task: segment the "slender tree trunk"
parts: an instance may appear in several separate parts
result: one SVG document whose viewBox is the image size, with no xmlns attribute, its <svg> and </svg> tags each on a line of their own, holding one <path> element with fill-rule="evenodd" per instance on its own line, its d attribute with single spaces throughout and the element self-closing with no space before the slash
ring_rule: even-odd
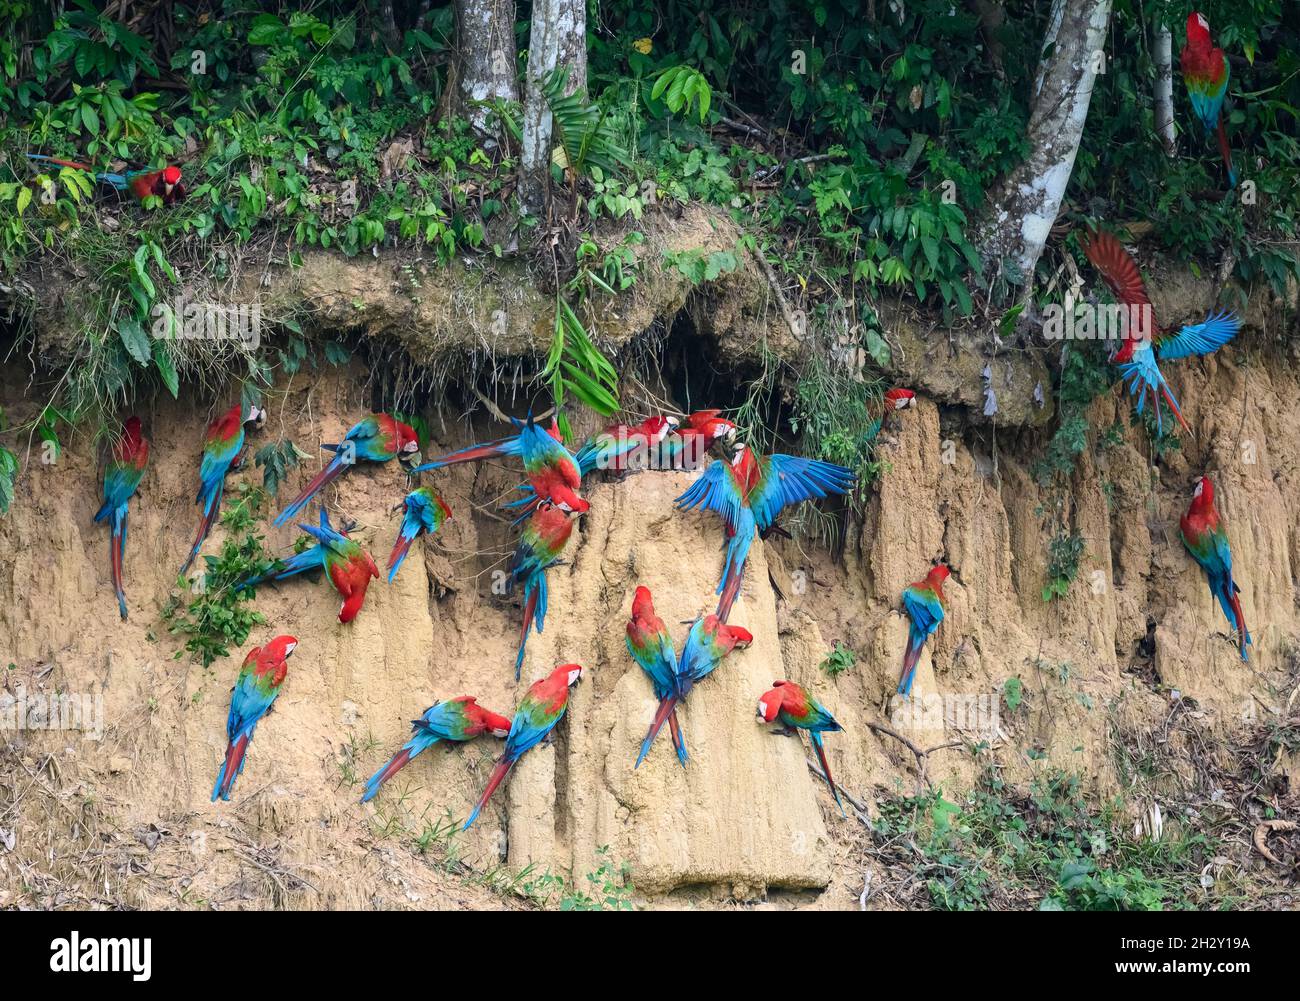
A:
<svg viewBox="0 0 1300 1001">
<path fill-rule="evenodd" d="M 1172 40 L 1169 28 L 1163 23 L 1157 23 L 1155 31 L 1153 53 L 1156 75 L 1154 86 L 1154 104 L 1155 126 L 1166 156 L 1173 159 L 1177 154 L 1177 144 L 1174 120 L 1173 92 Z"/>
<path fill-rule="evenodd" d="M 531 27 L 524 115 L 522 156 L 519 195 L 521 212 L 527 216 L 539 216 L 544 213 L 549 193 L 552 124 L 550 111 L 540 85 L 546 76 L 557 67 L 568 67 L 566 93 L 585 92 L 587 80 L 587 63 L 585 17 L 585 0 L 535 0 Z"/>
<path fill-rule="evenodd" d="M 967 0 L 966 6 L 979 17 L 981 33 L 990 64 L 1000 79 L 1005 79 L 1004 56 L 1004 48 L 1000 38 L 1000 33 L 1005 23 L 1005 11 L 1001 0 Z"/>
<path fill-rule="evenodd" d="M 1033 274 L 1059 210 L 1071 174 L 1088 111 L 1096 74 L 1106 70 L 1104 46 L 1111 9 L 1111 0 L 1053 0 L 1034 89 L 1034 101 L 1027 131 L 1031 154 L 996 187 L 990 198 L 990 211 L 978 240 L 987 269 L 994 272 L 1006 267 L 1018 272 L 1027 289 L 1032 285 Z"/>
<path fill-rule="evenodd" d="M 457 93 L 461 110 L 479 133 L 487 137 L 489 147 L 503 139 L 497 132 L 499 125 L 484 104 L 495 99 L 514 101 L 519 99 L 514 36 L 515 0 L 456 0 Z"/>
</svg>

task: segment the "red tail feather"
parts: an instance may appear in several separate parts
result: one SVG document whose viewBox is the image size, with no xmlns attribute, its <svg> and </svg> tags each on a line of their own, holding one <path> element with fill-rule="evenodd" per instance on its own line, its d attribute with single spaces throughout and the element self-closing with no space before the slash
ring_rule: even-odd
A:
<svg viewBox="0 0 1300 1001">
<path fill-rule="evenodd" d="M 122 579 L 123 575 L 122 562 L 121 527 L 115 516 L 110 534 L 110 566 L 112 582 L 115 594 L 119 603 L 120 613 L 123 620 L 127 619 L 123 584 Z"/>
<path fill-rule="evenodd" d="M 1217 129 L 1217 138 L 1219 147 L 1230 181 L 1235 181 L 1235 173 L 1232 166 L 1230 147 L 1226 135 L 1225 127 L 1222 112 L 1219 117 Z"/>
<path fill-rule="evenodd" d="M 413 539 L 407 539 L 400 534 L 389 557 L 388 566 L 390 569 L 396 564 L 398 560 L 404 557 L 410 549 Z"/>
<path fill-rule="evenodd" d="M 826 780 L 836 802 L 843 812 L 843 807 L 838 792 L 837 788 L 830 771 L 823 744 L 820 740 L 814 739 L 812 742 L 814 746 Z"/>
<path fill-rule="evenodd" d="M 181 569 L 181 574 L 185 573 L 193 563 L 203 543 L 211 531 L 219 515 L 220 505 L 220 491 L 200 522 L 190 554 Z"/>
<path fill-rule="evenodd" d="M 743 563 L 738 570 L 730 573 L 725 581 L 716 614 L 721 622 L 726 623 L 731 609 L 742 585 L 745 566 Z"/>
<path fill-rule="evenodd" d="M 1161 387 L 1161 392 L 1166 402 L 1182 427 L 1189 435 L 1192 435 L 1192 431 L 1182 414 L 1180 409 L 1169 390 L 1167 386 L 1162 384 Z"/>
<path fill-rule="evenodd" d="M 515 759 L 502 757 L 494 767 L 487 784 L 472 814 L 471 821 L 476 818 L 513 766 Z"/>
<path fill-rule="evenodd" d="M 229 793 L 242 765 L 242 761 L 248 745 L 249 736 L 242 736 L 228 746 L 219 793 L 222 799 L 228 799 Z"/>
<path fill-rule="evenodd" d="M 300 510 L 302 505 L 339 475 L 346 465 L 335 458 L 311 480 L 307 486 L 301 493 L 288 507 Z"/>
<path fill-rule="evenodd" d="M 1235 623 L 1239 636 L 1239 648 L 1242 658 L 1246 658 L 1246 650 L 1249 634 L 1244 617 L 1244 613 L 1240 601 L 1239 595 L 1234 588 L 1230 596 L 1230 604 L 1234 613 Z"/>
<path fill-rule="evenodd" d="M 375 783 L 375 787 L 377 788 L 385 783 L 408 763 L 411 757 L 411 751 L 404 748 L 395 755 L 384 769 Z"/>
</svg>

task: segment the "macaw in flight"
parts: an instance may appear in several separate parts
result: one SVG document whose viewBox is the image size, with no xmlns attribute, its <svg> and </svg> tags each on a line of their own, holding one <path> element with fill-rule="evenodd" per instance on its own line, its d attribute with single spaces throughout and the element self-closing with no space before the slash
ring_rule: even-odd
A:
<svg viewBox="0 0 1300 1001">
<path fill-rule="evenodd" d="M 1182 427 L 1191 433 L 1179 405 L 1159 367 L 1158 362 L 1212 353 L 1233 339 L 1240 326 L 1235 312 L 1221 311 L 1210 314 L 1202 323 L 1185 326 L 1172 336 L 1155 322 L 1150 300 L 1136 262 L 1115 236 L 1104 230 L 1079 237 L 1085 254 L 1097 270 L 1120 304 L 1126 308 L 1129 321 L 1123 342 L 1109 359 L 1118 366 L 1131 394 L 1138 395 L 1137 414 L 1143 412 L 1148 392 L 1154 397 L 1158 431 L 1162 431 L 1160 400 L 1166 401 Z"/>
<path fill-rule="evenodd" d="M 364 803 L 374 798 L 383 784 L 422 752 L 440 741 L 466 742 L 485 733 L 500 738 L 505 738 L 511 729 L 512 721 L 478 705 L 475 698 L 470 696 L 460 696 L 443 702 L 437 702 L 412 723 L 412 737 L 392 759 L 369 778 L 360 802 Z"/>
<path fill-rule="evenodd" d="M 666 720 L 675 716 L 676 707 L 690 692 L 696 684 L 715 670 L 724 658 L 734 650 L 748 648 L 753 642 L 753 635 L 743 627 L 726 625 L 716 614 L 696 618 L 678 660 L 672 691 L 660 698 L 660 703 L 641 748 L 634 767 L 638 767 L 646 757 L 655 738 Z M 684 741 L 678 758 L 684 751 Z"/>
<path fill-rule="evenodd" d="M 1208 20 L 1203 14 L 1193 11 L 1186 20 L 1186 43 L 1180 55 L 1181 71 L 1195 115 L 1202 124 L 1206 134 L 1217 133 L 1217 140 L 1228 178 L 1228 188 L 1236 187 L 1237 175 L 1232 165 L 1230 148 L 1226 135 L 1222 112 L 1230 77 L 1230 64 L 1223 50 L 1213 45 Z"/>
<path fill-rule="evenodd" d="M 389 572 L 387 580 L 391 583 L 408 553 L 411 545 L 416 538 L 424 534 L 430 535 L 438 531 L 446 521 L 452 517 L 451 509 L 437 492 L 428 487 L 418 487 L 410 492 L 394 509 L 403 508 L 404 513 L 398 536 L 389 559 Z"/>
<path fill-rule="evenodd" d="M 946 601 L 941 585 L 951 572 L 945 564 L 937 564 L 930 570 L 925 578 L 908 586 L 903 593 L 903 604 L 910 621 L 908 639 L 898 693 L 905 698 L 909 697 L 915 673 L 925 642 L 937 629 L 944 617 Z"/>
<path fill-rule="evenodd" d="M 341 623 L 350 623 L 360 611 L 371 579 L 381 576 L 369 553 L 358 543 L 348 536 L 347 529 L 339 530 L 332 528 L 325 507 L 320 507 L 318 527 L 300 523 L 298 527 L 314 539 L 316 543 L 282 561 L 278 569 L 273 566 L 268 572 L 241 583 L 240 589 L 253 587 L 267 581 L 280 581 L 308 571 L 323 569 L 332 585 L 343 599 L 338 618 Z"/>
<path fill-rule="evenodd" d="M 297 498 L 277 516 L 273 523 L 277 527 L 284 525 L 301 511 L 319 491 L 360 460 L 382 463 L 397 457 L 402 464 L 418 463 L 420 457 L 418 437 L 413 428 L 386 413 L 375 413 L 355 424 L 347 433 L 343 442 L 334 444 L 323 444 L 321 448 L 335 453 L 333 458 L 308 484 Z"/>
<path fill-rule="evenodd" d="M 179 167 L 172 165 L 152 170 L 129 170 L 123 173 L 96 172 L 90 167 L 80 163 L 29 153 L 28 159 L 37 163 L 46 163 L 91 173 L 96 182 L 108 185 L 120 193 L 129 192 L 142 202 L 149 196 L 157 196 L 168 206 L 185 198 L 186 190 Z"/>
<path fill-rule="evenodd" d="M 1204 476 L 1198 479 L 1189 509 L 1180 521 L 1180 535 L 1187 551 L 1206 573 L 1211 592 L 1218 601 L 1227 619 L 1237 632 L 1240 655 L 1243 661 L 1248 661 L 1247 646 L 1252 644 L 1239 597 L 1240 590 L 1233 577 L 1232 556 L 1225 528 L 1214 503 L 1214 488 L 1210 479 Z"/>
<path fill-rule="evenodd" d="M 509 570 L 506 586 L 509 594 L 518 584 L 523 586 L 523 618 L 516 664 L 516 681 L 520 677 L 528 633 L 535 626 L 537 633 L 542 633 L 547 606 L 547 589 L 546 570 L 559 562 L 559 556 L 571 536 L 576 514 L 544 499 L 538 505 L 522 530 Z"/>
<path fill-rule="evenodd" d="M 780 722 L 781 728 L 777 733 L 792 734 L 799 729 L 806 730 L 816 752 L 825 778 L 842 815 L 846 815 L 828 765 L 822 738 L 823 732 L 838 732 L 844 729 L 823 706 L 795 682 L 779 680 L 773 682 L 773 688 L 760 697 L 757 709 L 758 718 L 767 723 Z"/>
<path fill-rule="evenodd" d="M 242 403 L 233 406 L 222 415 L 214 419 L 207 428 L 200 467 L 200 486 L 195 502 L 202 505 L 203 514 L 191 549 L 180 571 L 183 576 L 195 560 L 204 541 L 219 518 L 225 478 L 231 470 L 240 468 L 243 462 L 246 431 L 257 431 L 265 424 L 266 410 L 252 405 L 245 417 Z"/>
<path fill-rule="evenodd" d="M 847 494 L 856 482 L 856 474 L 848 468 L 827 462 L 780 454 L 759 459 L 748 446 L 742 446 L 730 463 L 716 461 L 675 501 L 679 510 L 701 507 L 717 512 L 723 519 L 729 539 L 722 577 L 717 591 L 721 596 L 717 612 L 719 618 L 725 623 L 740 588 L 749 550 L 756 534 L 770 530 L 785 507 L 808 499 Z"/>
<path fill-rule="evenodd" d="M 219 798 L 229 802 L 231 790 L 244 765 L 246 752 L 258 723 L 271 708 L 287 675 L 287 660 L 299 643 L 292 635 L 279 635 L 262 647 L 250 650 L 244 661 L 233 690 L 227 725 L 228 745 L 211 798 L 214 802 Z"/>
<path fill-rule="evenodd" d="M 508 733 L 504 752 L 492 770 L 483 793 L 461 830 L 469 830 L 495 790 L 524 753 L 549 736 L 566 711 L 570 690 L 580 681 L 583 668 L 575 662 L 558 666 L 551 674 L 531 686 L 517 707 Z"/>
<path fill-rule="evenodd" d="M 125 423 L 122 434 L 114 446 L 104 472 L 103 489 L 104 502 L 93 519 L 97 523 L 107 520 L 110 530 L 110 573 L 122 621 L 128 617 L 122 578 L 127 532 L 129 501 L 139 486 L 148 461 L 149 441 L 142 435 L 140 418 L 131 415 Z"/>
<path fill-rule="evenodd" d="M 662 619 L 656 615 L 651 594 L 648 588 L 639 585 L 634 594 L 631 616 L 626 627 L 626 643 L 630 654 L 650 679 L 655 696 L 661 702 L 673 695 L 676 689 L 677 659 L 675 646 Z M 685 767 L 688 756 L 674 707 L 668 717 L 672 741 L 680 762 Z"/>
</svg>

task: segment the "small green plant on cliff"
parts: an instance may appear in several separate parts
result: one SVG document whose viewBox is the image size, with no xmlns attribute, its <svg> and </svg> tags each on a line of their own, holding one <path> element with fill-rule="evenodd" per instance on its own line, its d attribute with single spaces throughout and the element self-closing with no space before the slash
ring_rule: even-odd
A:
<svg viewBox="0 0 1300 1001">
<path fill-rule="evenodd" d="M 837 640 L 833 648 L 820 663 L 820 668 L 830 676 L 835 677 L 854 666 L 856 662 L 856 656 L 853 650 Z"/>
<path fill-rule="evenodd" d="M 575 911 L 632 910 L 631 896 L 634 891 L 630 863 L 614 863 L 610 857 L 610 847 L 606 845 L 597 848 L 597 856 L 601 863 L 596 870 L 587 874 L 586 879 L 591 892 L 585 892 L 580 886 L 573 886 L 562 894 L 559 905 L 560 911 Z"/>
<path fill-rule="evenodd" d="M 1062 533 L 1054 536 L 1049 543 L 1048 551 L 1049 557 L 1047 572 L 1048 582 L 1043 590 L 1042 597 L 1045 602 L 1065 597 L 1077 575 L 1080 561 L 1085 551 L 1085 543 L 1083 537 L 1073 533 Z"/>
<path fill-rule="evenodd" d="M 187 602 L 178 594 L 172 595 L 162 613 L 170 632 L 186 637 L 184 649 L 206 667 L 245 643 L 253 627 L 265 621 L 264 617 L 249 606 L 255 589 L 239 589 L 238 584 L 249 577 L 264 573 L 274 562 L 263 545 L 263 536 L 257 533 L 267 495 L 261 488 L 241 483 L 222 515 L 221 522 L 228 534 L 218 554 L 205 556 L 206 571 L 195 578 L 191 589 L 195 595 Z"/>
</svg>

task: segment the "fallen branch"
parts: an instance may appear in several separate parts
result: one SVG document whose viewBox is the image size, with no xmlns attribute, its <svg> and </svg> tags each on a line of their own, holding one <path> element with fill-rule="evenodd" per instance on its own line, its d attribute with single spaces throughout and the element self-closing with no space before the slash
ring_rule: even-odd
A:
<svg viewBox="0 0 1300 1001">
<path fill-rule="evenodd" d="M 1255 848 L 1262 856 L 1275 865 L 1282 865 L 1281 861 L 1268 849 L 1266 842 L 1268 834 L 1275 831 L 1291 831 L 1300 829 L 1298 822 L 1279 819 L 1270 819 L 1262 822 L 1255 827 L 1253 834 L 1252 841 Z"/>
<path fill-rule="evenodd" d="M 879 734 L 889 736 L 897 740 L 910 750 L 916 758 L 918 774 L 917 779 L 917 798 L 923 795 L 927 783 L 926 772 L 929 755 L 937 751 L 950 748 L 964 746 L 964 741 L 958 740 L 952 741 L 923 750 L 908 738 L 882 724 L 868 721 L 868 727 Z"/>
<path fill-rule="evenodd" d="M 870 823 L 867 806 L 849 793 L 841 786 L 836 785 L 835 788 L 843 799 L 847 800 L 854 809 L 861 821 L 870 828 Z M 818 763 L 811 758 L 806 758 L 806 764 L 813 774 L 830 785 L 826 775 L 821 769 Z"/>
<path fill-rule="evenodd" d="M 804 334 L 778 282 L 777 276 L 761 250 L 756 250 L 754 255 L 757 259 L 766 279 L 776 298 L 780 312 L 795 340 L 801 342 L 804 338 Z"/>
</svg>

